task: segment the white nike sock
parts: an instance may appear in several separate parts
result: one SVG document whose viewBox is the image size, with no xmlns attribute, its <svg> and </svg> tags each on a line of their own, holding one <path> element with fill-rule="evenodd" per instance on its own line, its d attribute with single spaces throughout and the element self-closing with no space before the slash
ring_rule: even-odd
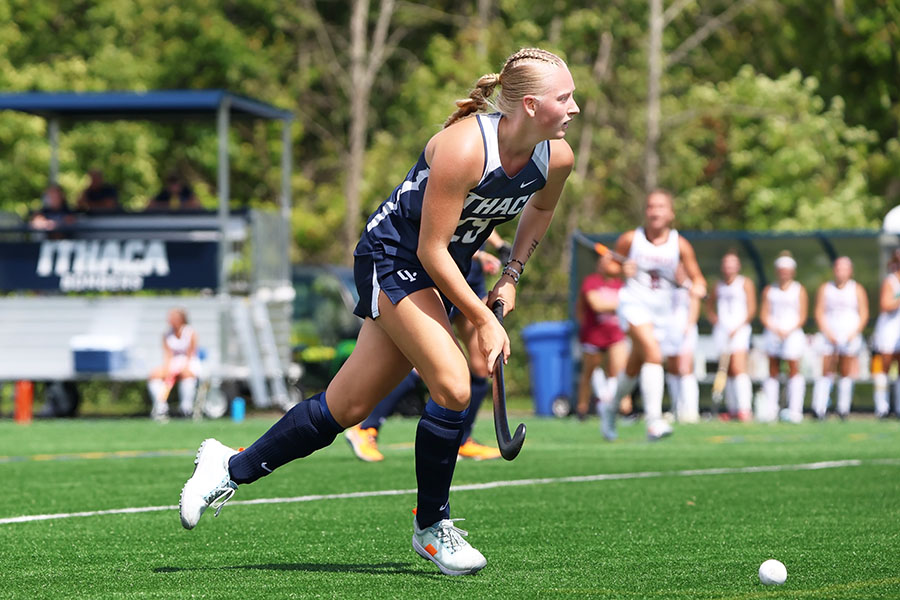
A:
<svg viewBox="0 0 900 600">
<path fill-rule="evenodd" d="M 802 420 L 804 402 L 805 398 L 806 385 L 805 376 L 798 374 L 789 379 L 788 386 L 788 409 L 792 419 L 798 420 Z"/>
<path fill-rule="evenodd" d="M 736 403 L 737 412 L 740 414 L 750 415 L 752 411 L 752 383 L 749 374 L 745 373 L 741 373 L 734 377 L 734 392 Z"/>
<path fill-rule="evenodd" d="M 159 379 L 150 379 L 147 384 L 151 399 L 155 405 L 165 403 L 166 399 L 161 397 L 164 392 L 165 392 L 166 386 L 163 380 Z"/>
<path fill-rule="evenodd" d="M 822 375 L 816 379 L 813 390 L 812 405 L 813 411 L 817 417 L 822 418 L 826 415 L 833 383 L 832 375 Z"/>
<path fill-rule="evenodd" d="M 618 406 L 622 398 L 632 393 L 635 388 L 638 381 L 636 377 L 628 376 L 623 370 L 617 377 L 616 382 L 615 393 L 612 401 Z"/>
<path fill-rule="evenodd" d="M 662 401 L 664 389 L 664 371 L 662 365 L 649 363 L 645 363 L 641 368 L 640 373 L 640 384 L 644 407 L 646 422 L 649 424 L 662 418 Z"/>
<path fill-rule="evenodd" d="M 602 402 L 605 397 L 605 393 L 607 389 L 607 379 L 605 373 L 602 368 L 596 367 L 592 372 L 590 380 L 593 396 Z"/>
<path fill-rule="evenodd" d="M 681 399 L 681 379 L 678 375 L 670 373 L 665 374 L 666 389 L 668 393 L 670 401 L 670 411 L 677 416 L 679 414 Z"/>
<path fill-rule="evenodd" d="M 875 415 L 881 417 L 889 413 L 888 392 L 888 378 L 886 373 L 877 373 L 873 375 L 874 393 L 873 398 Z"/>
<path fill-rule="evenodd" d="M 193 414 L 193 408 L 197 385 L 197 381 L 196 378 L 191 377 L 189 378 L 182 378 L 179 382 L 179 395 L 180 407 L 182 414 L 189 416 Z"/>
<path fill-rule="evenodd" d="M 757 406 L 757 419 L 761 421 L 768 422 L 776 420 L 778 415 L 780 386 L 778 379 L 774 377 L 768 377 L 763 384 L 763 388 L 765 395 L 766 405 L 760 410 Z"/>
<path fill-rule="evenodd" d="M 724 408 L 727 413 L 732 414 L 737 411 L 737 404 L 735 381 L 733 377 L 728 377 L 726 381 L 726 385 L 724 393 Z"/>
<path fill-rule="evenodd" d="M 850 377 L 842 377 L 838 379 L 837 390 L 837 412 L 841 415 L 848 415 L 850 411 L 852 402 L 854 380 Z"/>
<path fill-rule="evenodd" d="M 695 423 L 699 421 L 699 385 L 695 374 L 692 373 L 681 377 L 681 387 L 677 414 L 679 422 L 691 423 Z"/>
<path fill-rule="evenodd" d="M 618 377 L 610 377 L 606 379 L 606 385 L 603 394 L 600 398 L 601 402 L 612 402 L 616 397 L 618 382 Z M 615 407 L 618 412 L 618 405 Z"/>
</svg>

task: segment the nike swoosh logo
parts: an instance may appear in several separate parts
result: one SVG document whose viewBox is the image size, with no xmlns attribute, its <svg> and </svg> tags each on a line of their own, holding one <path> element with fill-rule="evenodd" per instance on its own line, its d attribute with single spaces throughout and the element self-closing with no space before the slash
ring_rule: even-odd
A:
<svg viewBox="0 0 900 600">
<path fill-rule="evenodd" d="M 538 179 L 534 179 L 532 180 L 527 182 L 520 185 L 520 189 L 523 188 L 524 188 L 534 183 Z"/>
<path fill-rule="evenodd" d="M 438 509 L 441 511 L 446 510 L 449 504 L 450 503 L 447 503 L 443 505 Z"/>
<path fill-rule="evenodd" d="M 262 462 L 260 466 L 261 466 L 261 468 L 270 473 L 274 472 L 273 471 L 273 470 L 268 468 L 267 466 L 267 462 Z"/>
</svg>

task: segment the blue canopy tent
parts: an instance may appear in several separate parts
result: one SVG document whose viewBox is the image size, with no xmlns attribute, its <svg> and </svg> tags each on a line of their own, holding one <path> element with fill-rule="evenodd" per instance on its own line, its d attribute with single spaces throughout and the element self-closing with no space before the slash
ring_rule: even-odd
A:
<svg viewBox="0 0 900 600">
<path fill-rule="evenodd" d="M 30 92 L 0 93 L 0 110 L 11 110 L 41 116 L 47 120 L 51 153 L 48 178 L 52 184 L 57 181 L 59 170 L 58 148 L 60 125 L 66 123 L 95 120 L 140 120 L 163 121 L 179 119 L 204 120 L 215 119 L 218 137 L 217 184 L 219 201 L 218 212 L 220 236 L 219 292 L 225 294 L 227 243 L 225 234 L 229 216 L 230 178 L 228 147 L 228 132 L 231 119 L 257 119 L 282 121 L 282 140 L 280 210 L 284 224 L 282 242 L 286 248 L 290 213 L 291 149 L 290 126 L 294 117 L 292 113 L 257 100 L 234 94 L 224 90 L 166 90 L 161 91 L 55 92 Z M 289 273 L 284 273 L 285 279 L 289 279 Z"/>
</svg>

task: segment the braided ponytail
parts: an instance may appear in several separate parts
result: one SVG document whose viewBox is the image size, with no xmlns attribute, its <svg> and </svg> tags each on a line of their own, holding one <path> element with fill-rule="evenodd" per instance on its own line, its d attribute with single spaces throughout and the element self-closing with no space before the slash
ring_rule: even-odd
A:
<svg viewBox="0 0 900 600">
<path fill-rule="evenodd" d="M 457 110 L 447 118 L 443 126 L 445 128 L 451 125 L 457 121 L 475 112 L 483 112 L 492 106 L 488 99 L 493 93 L 495 88 L 500 82 L 500 75 L 496 73 L 484 75 L 480 78 L 473 89 L 470 93 L 468 98 L 456 101 Z"/>
<path fill-rule="evenodd" d="M 457 110 L 446 119 L 444 128 L 475 112 L 484 112 L 491 109 L 506 115 L 512 114 L 525 95 L 534 94 L 538 95 L 546 91 L 546 67 L 566 68 L 565 62 L 555 54 L 539 48 L 524 48 L 508 57 L 500 73 L 484 75 L 480 78 L 467 98 L 456 101 Z M 495 103 L 489 100 L 498 84 L 501 89 Z"/>
</svg>

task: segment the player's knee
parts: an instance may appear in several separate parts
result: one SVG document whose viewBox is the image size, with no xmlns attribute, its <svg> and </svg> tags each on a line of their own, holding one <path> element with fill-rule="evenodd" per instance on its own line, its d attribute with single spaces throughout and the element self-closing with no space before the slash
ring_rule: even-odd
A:
<svg viewBox="0 0 900 600">
<path fill-rule="evenodd" d="M 433 400 L 440 405 L 451 410 L 458 411 L 465 410 L 469 405 L 471 393 L 470 382 L 469 378 L 443 378 L 437 384 L 429 387 Z"/>
</svg>

